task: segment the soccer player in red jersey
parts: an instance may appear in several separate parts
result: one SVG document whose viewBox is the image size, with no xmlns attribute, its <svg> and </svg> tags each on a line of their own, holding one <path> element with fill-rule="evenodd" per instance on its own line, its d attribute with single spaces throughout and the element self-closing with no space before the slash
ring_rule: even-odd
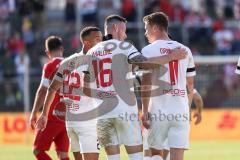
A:
<svg viewBox="0 0 240 160">
<path fill-rule="evenodd" d="M 33 152 L 37 160 L 51 160 L 52 158 L 46 153 L 50 148 L 52 142 L 54 142 L 57 155 L 60 160 L 69 160 L 68 153 L 69 146 L 69 142 L 65 126 L 65 122 L 57 118 L 55 114 L 55 105 L 60 102 L 60 94 L 58 90 L 55 95 L 54 99 L 51 104 L 47 123 L 45 130 L 41 131 L 42 130 L 36 130 L 33 148 Z M 46 53 L 50 60 L 49 62 L 44 65 L 41 82 L 37 91 L 32 111 L 30 118 L 30 123 L 33 130 L 37 120 L 37 113 L 42 106 L 47 92 L 48 87 L 60 63 L 63 59 L 63 53 L 62 38 L 55 36 L 51 36 L 46 39 L 45 43 Z"/>
</svg>

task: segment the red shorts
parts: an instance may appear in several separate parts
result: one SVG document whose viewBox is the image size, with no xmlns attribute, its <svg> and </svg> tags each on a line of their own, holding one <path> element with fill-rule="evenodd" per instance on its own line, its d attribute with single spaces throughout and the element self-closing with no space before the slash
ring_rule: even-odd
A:
<svg viewBox="0 0 240 160">
<path fill-rule="evenodd" d="M 69 146 L 69 141 L 65 125 L 61 123 L 55 122 L 49 121 L 51 122 L 48 122 L 46 127 L 44 131 L 37 130 L 35 133 L 34 145 L 34 149 L 43 150 L 43 151 L 47 151 L 49 150 L 52 143 L 53 141 L 55 145 L 55 150 L 58 151 L 64 152 L 68 152 Z"/>
</svg>

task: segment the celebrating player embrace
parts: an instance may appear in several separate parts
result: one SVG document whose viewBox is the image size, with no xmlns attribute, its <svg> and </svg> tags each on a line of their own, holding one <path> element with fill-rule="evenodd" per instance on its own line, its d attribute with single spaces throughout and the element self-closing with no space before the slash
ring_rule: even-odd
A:
<svg viewBox="0 0 240 160">
<path fill-rule="evenodd" d="M 170 40 L 168 36 L 168 18 L 163 12 L 157 12 L 152 14 L 148 15 L 143 18 L 145 25 L 145 34 L 150 44 L 142 49 L 143 55 L 149 58 L 169 54 L 169 51 L 175 48 L 181 47 L 186 48 L 188 54 L 186 59 L 172 61 L 164 65 L 164 68 L 156 68 L 152 70 L 152 74 L 150 74 L 143 76 L 142 85 L 143 89 L 149 88 L 148 96 L 143 96 L 142 102 L 143 104 L 143 125 L 148 129 L 148 142 L 152 155 L 152 159 L 157 160 L 161 160 L 161 150 L 163 150 L 164 142 L 168 137 L 168 143 L 170 147 L 170 160 L 183 160 L 184 150 L 188 148 L 189 144 L 189 101 L 191 101 L 193 94 L 193 85 L 195 73 L 195 68 L 193 59 L 190 49 L 175 41 Z M 151 94 L 151 85 L 159 79 L 171 85 L 171 88 L 163 86 L 158 90 L 159 96 Z M 165 72 L 160 77 L 158 76 L 160 72 Z"/>
</svg>

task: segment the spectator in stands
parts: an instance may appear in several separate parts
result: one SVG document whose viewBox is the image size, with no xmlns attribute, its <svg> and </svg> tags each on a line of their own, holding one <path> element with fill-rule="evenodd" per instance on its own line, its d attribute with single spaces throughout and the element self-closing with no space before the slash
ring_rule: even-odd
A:
<svg viewBox="0 0 240 160">
<path fill-rule="evenodd" d="M 65 21 L 67 26 L 66 27 L 67 33 L 74 27 L 76 20 L 76 0 L 67 0 L 66 3 L 64 12 L 65 14 Z"/>
<path fill-rule="evenodd" d="M 41 35 L 44 31 L 44 13 L 45 5 L 44 7 L 45 0 L 32 0 L 31 3 L 32 8 L 33 12 L 32 10 L 33 29 L 34 29 L 36 33 L 36 37 L 37 36 Z"/>
<path fill-rule="evenodd" d="M 0 0 L 0 20 L 3 21 L 7 21 L 7 20 L 9 17 L 9 13 L 10 13 L 8 1 L 4 0 Z"/>
<path fill-rule="evenodd" d="M 13 58 L 14 59 L 16 55 L 17 55 L 23 52 L 24 50 L 25 45 L 23 40 L 21 39 L 20 34 L 20 33 L 16 31 L 13 35 L 13 36 L 9 38 L 8 43 L 8 48 L 11 54 L 11 55 Z"/>
<path fill-rule="evenodd" d="M 136 19 L 136 8 L 134 2 L 134 0 L 122 0 L 121 13 L 122 16 L 127 19 L 128 22 L 134 22 Z"/>
<path fill-rule="evenodd" d="M 6 93 L 5 98 L 5 105 L 9 111 L 10 106 L 11 107 L 17 106 L 16 105 L 16 99 L 15 95 L 13 91 L 12 83 L 7 82 L 6 81 L 4 85 L 5 91 L 5 95 Z"/>
<path fill-rule="evenodd" d="M 31 1 L 25 0 L 19 0 L 18 4 L 17 2 L 18 8 L 18 12 L 20 16 L 21 17 L 30 16 L 32 12 L 32 10 Z"/>
<path fill-rule="evenodd" d="M 79 1 L 81 6 L 81 10 L 80 11 L 82 18 L 82 23 L 87 26 L 92 25 L 96 26 L 98 24 L 97 13 L 97 6 L 98 0 L 83 0 Z"/>
<path fill-rule="evenodd" d="M 4 36 L 8 36 L 10 33 L 10 24 L 9 20 L 10 10 L 9 6 L 8 1 L 4 0 L 0 0 L 0 32 L 2 32 L 6 35 Z"/>
<path fill-rule="evenodd" d="M 169 0 L 159 0 L 160 2 L 159 1 L 160 7 L 160 11 L 161 11 L 168 15 L 170 21 L 172 21 L 174 18 L 174 11 L 173 6 Z"/>
<path fill-rule="evenodd" d="M 15 66 L 17 78 L 18 89 L 17 94 L 19 94 L 20 98 L 19 98 L 22 103 L 24 92 L 24 75 L 25 71 L 24 60 L 24 54 L 22 51 L 21 53 L 17 55 L 14 62 L 15 64 Z"/>
<path fill-rule="evenodd" d="M 155 12 L 159 12 L 160 10 L 160 1 L 158 0 L 153 0 L 149 2 L 148 0 L 145 0 L 145 7 L 146 5 L 145 10 L 145 15 L 151 14 L 151 13 Z"/>
<path fill-rule="evenodd" d="M 239 20 L 240 18 L 240 0 L 235 0 L 234 9 L 234 13 L 235 19 Z"/>
<path fill-rule="evenodd" d="M 120 14 L 121 5 L 122 5 L 124 4 L 120 1 L 122 0 L 113 0 L 115 1 L 109 0 L 98 0 L 97 6 L 98 10 L 98 19 L 100 23 L 104 22 L 105 18 L 106 17 L 110 15 L 111 14 Z M 101 24 L 100 27 L 103 27 Z"/>
<path fill-rule="evenodd" d="M 22 32 L 23 40 L 26 46 L 26 52 L 30 55 L 32 55 L 32 52 L 34 52 L 34 43 L 35 39 L 34 35 L 35 36 L 32 29 L 32 24 L 29 18 L 28 17 L 24 17 L 23 19 Z"/>
<path fill-rule="evenodd" d="M 182 24 L 184 22 L 185 16 L 185 11 L 183 7 L 180 2 L 181 1 L 176 1 L 173 5 L 173 17 L 172 21 L 176 24 Z"/>
<path fill-rule="evenodd" d="M 239 25 L 237 26 L 236 27 L 233 32 L 234 34 L 234 39 L 232 43 L 232 49 L 231 50 L 232 54 L 239 54 L 240 52 L 240 26 Z"/>
<path fill-rule="evenodd" d="M 214 43 L 215 41 L 215 46 L 216 54 L 224 55 L 228 55 L 231 54 L 232 43 L 234 39 L 234 36 L 231 30 L 227 28 L 223 25 L 224 26 L 219 26 L 218 30 L 214 33 L 213 37 Z"/>
</svg>

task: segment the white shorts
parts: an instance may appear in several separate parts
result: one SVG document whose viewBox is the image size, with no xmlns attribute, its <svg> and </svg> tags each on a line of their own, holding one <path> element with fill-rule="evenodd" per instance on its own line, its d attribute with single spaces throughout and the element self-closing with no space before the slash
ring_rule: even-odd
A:
<svg viewBox="0 0 240 160">
<path fill-rule="evenodd" d="M 100 147 L 97 138 L 96 130 L 96 126 L 94 125 L 90 126 L 86 126 L 72 127 L 66 127 L 68 136 L 70 141 L 70 144 L 71 152 L 90 153 L 99 153 L 100 149 Z"/>
<path fill-rule="evenodd" d="M 148 139 L 148 131 L 145 127 L 143 130 L 143 150 L 149 150 Z M 168 143 L 168 139 L 167 138 L 164 142 L 163 147 L 164 150 L 170 150 Z"/>
<path fill-rule="evenodd" d="M 164 141 L 163 148 L 165 150 L 171 151 L 170 150 L 170 148 L 168 144 L 168 138 Z"/>
<path fill-rule="evenodd" d="M 184 121 L 183 120 L 181 121 L 172 120 L 170 121 L 166 119 L 166 120 L 159 121 L 161 120 L 154 120 L 151 122 L 151 126 L 149 130 L 148 137 L 148 144 L 150 148 L 154 148 L 160 150 L 170 148 L 179 148 L 188 149 L 189 145 L 189 137 L 190 125 L 188 120 Z M 168 148 L 167 146 L 168 143 Z"/>
<path fill-rule="evenodd" d="M 99 142 L 101 146 L 106 147 L 112 145 L 118 145 L 122 144 L 128 146 L 133 146 L 140 145 L 142 144 L 142 140 L 141 129 L 140 121 L 136 119 L 132 120 L 121 118 L 108 118 L 104 119 L 99 119 L 97 122 L 97 131 Z"/>
</svg>

